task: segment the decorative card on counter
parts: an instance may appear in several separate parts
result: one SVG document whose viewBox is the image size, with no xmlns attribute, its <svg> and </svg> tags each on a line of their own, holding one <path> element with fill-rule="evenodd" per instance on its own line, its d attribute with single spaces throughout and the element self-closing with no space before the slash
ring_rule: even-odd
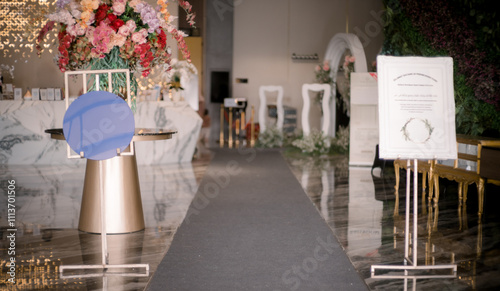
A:
<svg viewBox="0 0 500 291">
<path fill-rule="evenodd" d="M 47 100 L 52 101 L 56 100 L 55 99 L 55 92 L 54 88 L 47 88 Z"/>
<path fill-rule="evenodd" d="M 40 100 L 40 89 L 38 88 L 32 88 L 32 100 Z"/>
<path fill-rule="evenodd" d="M 58 101 L 62 100 L 61 95 L 62 95 L 61 92 L 61 88 L 55 88 L 54 91 L 54 97 L 56 101 Z"/>
<path fill-rule="evenodd" d="M 377 61 L 379 89 L 379 119 L 380 127 L 379 154 L 380 158 L 389 159 L 457 159 L 457 153 L 455 123 L 455 110 L 453 80 L 453 60 L 449 57 L 406 57 L 378 56 Z"/>
<path fill-rule="evenodd" d="M 45 101 L 47 100 L 47 89 L 40 89 L 40 100 Z"/>
<path fill-rule="evenodd" d="M 22 98 L 22 88 L 15 88 L 14 91 L 14 100 L 21 100 Z"/>
</svg>

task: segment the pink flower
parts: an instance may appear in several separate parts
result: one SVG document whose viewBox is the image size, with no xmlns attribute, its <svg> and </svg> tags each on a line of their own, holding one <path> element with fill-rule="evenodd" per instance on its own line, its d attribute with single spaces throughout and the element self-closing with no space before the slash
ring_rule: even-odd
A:
<svg viewBox="0 0 500 291">
<path fill-rule="evenodd" d="M 92 43 L 95 46 L 92 50 L 93 53 L 98 54 L 101 56 L 106 53 L 110 53 L 109 52 L 113 46 L 109 47 L 109 43 L 114 32 L 113 28 L 112 28 L 104 22 L 101 22 L 99 26 L 95 28 L 94 35 L 94 37 Z"/>
<path fill-rule="evenodd" d="M 107 47 L 109 51 L 115 46 L 120 47 L 124 45 L 126 40 L 126 37 L 122 35 L 115 33 L 110 36 L 110 41 L 107 45 Z"/>
<path fill-rule="evenodd" d="M 329 71 L 330 69 L 329 65 L 326 63 L 323 65 L 323 70 L 325 71 Z"/>
<path fill-rule="evenodd" d="M 119 16 L 125 12 L 126 4 L 124 0 L 120 1 L 119 0 L 115 0 L 115 1 L 112 6 L 113 12 L 115 15 Z"/>
<path fill-rule="evenodd" d="M 132 41 L 138 44 L 143 44 L 147 42 L 146 38 L 148 34 L 147 30 L 143 28 L 139 31 L 132 34 Z"/>
<path fill-rule="evenodd" d="M 356 57 L 352 56 L 349 58 L 349 62 L 354 63 L 355 62 L 355 58 Z"/>
<path fill-rule="evenodd" d="M 92 26 L 88 27 L 88 28 L 85 34 L 85 35 L 88 39 L 90 43 L 92 43 L 94 39 L 94 35 L 95 27 Z"/>
<path fill-rule="evenodd" d="M 185 59 L 189 59 L 190 55 L 187 45 L 184 39 L 186 35 L 171 23 L 177 17 L 172 17 L 167 9 L 168 0 L 154 0 L 159 7 L 154 7 L 150 4 L 153 0 L 56 0 L 57 11 L 49 16 L 50 21 L 42 28 L 37 39 L 37 50 L 41 51 L 43 39 L 56 23 L 59 24 L 58 33 L 58 39 L 59 43 L 57 61 L 61 71 L 81 69 L 88 66 L 92 59 L 109 57 L 110 52 L 118 51 L 121 58 L 128 60 L 129 65 L 132 69 L 141 71 L 145 77 L 156 64 L 170 64 L 171 50 L 167 45 L 166 32 L 171 32 Z M 184 0 L 175 0 L 181 9 L 186 10 L 188 23 L 194 24 L 194 15 L 191 4 Z"/>
<path fill-rule="evenodd" d="M 136 27 L 135 21 L 133 20 L 128 20 L 124 25 L 119 28 L 118 32 L 120 35 L 127 36 L 131 34 L 131 33 L 135 31 Z"/>
<path fill-rule="evenodd" d="M 137 5 L 141 3 L 143 1 L 141 0 L 130 0 L 128 4 L 131 7 L 135 10 Z"/>
<path fill-rule="evenodd" d="M 196 15 L 195 13 L 190 14 L 192 15 L 187 15 L 186 18 L 187 22 L 192 26 L 196 25 L 195 24 L 195 23 L 194 19 Z"/>
<path fill-rule="evenodd" d="M 319 72 L 321 70 L 321 66 L 319 65 L 318 64 L 315 68 L 315 71 Z"/>
<path fill-rule="evenodd" d="M 184 39 L 185 34 L 181 31 L 178 30 L 174 28 L 169 27 L 169 31 L 176 40 L 178 45 L 178 49 L 182 52 L 183 57 L 189 62 L 191 62 L 190 56 L 190 52 Z"/>
<path fill-rule="evenodd" d="M 66 31 L 67 29 L 68 34 L 69 34 L 74 37 L 78 36 L 85 35 L 86 31 L 79 23 L 75 23 L 75 24 L 67 26 Z"/>
</svg>

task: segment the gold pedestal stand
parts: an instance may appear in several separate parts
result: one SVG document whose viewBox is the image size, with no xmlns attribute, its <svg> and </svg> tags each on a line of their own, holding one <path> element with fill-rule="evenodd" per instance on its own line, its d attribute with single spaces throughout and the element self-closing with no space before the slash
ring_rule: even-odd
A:
<svg viewBox="0 0 500 291">
<path fill-rule="evenodd" d="M 139 181 L 136 159 L 135 155 L 121 155 L 110 159 L 98 161 L 94 160 L 87 160 L 86 172 L 85 176 L 79 224 L 79 230 L 92 233 L 101 233 L 101 210 L 99 197 L 100 193 L 99 185 L 103 184 L 104 195 L 109 203 L 106 204 L 105 212 L 106 229 L 107 233 L 127 233 L 139 231 L 145 228 Z M 99 172 L 100 163 L 102 167 L 102 178 Z"/>
</svg>

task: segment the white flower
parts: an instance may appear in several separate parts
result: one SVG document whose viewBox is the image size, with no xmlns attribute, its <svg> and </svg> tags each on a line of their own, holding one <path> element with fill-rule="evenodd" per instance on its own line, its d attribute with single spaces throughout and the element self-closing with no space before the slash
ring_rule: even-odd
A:
<svg viewBox="0 0 500 291">
<path fill-rule="evenodd" d="M 316 130 L 312 130 L 310 134 L 292 142 L 292 145 L 302 150 L 302 152 L 310 154 L 327 154 L 330 149 L 330 140 L 328 136 L 324 136 L 322 132 Z"/>
<path fill-rule="evenodd" d="M 189 80 L 192 76 L 194 76 L 198 74 L 196 67 L 193 64 L 183 60 L 179 61 L 177 58 L 173 58 L 170 62 L 170 70 L 166 70 L 169 68 L 165 68 L 164 72 L 162 75 L 162 80 L 163 80 L 168 83 L 175 77 L 173 76 L 177 76 L 181 79 Z"/>
<path fill-rule="evenodd" d="M 57 22 L 63 23 L 69 26 L 74 24 L 76 21 L 68 10 L 60 10 L 60 11 L 50 14 L 46 17 L 50 20 Z"/>
</svg>

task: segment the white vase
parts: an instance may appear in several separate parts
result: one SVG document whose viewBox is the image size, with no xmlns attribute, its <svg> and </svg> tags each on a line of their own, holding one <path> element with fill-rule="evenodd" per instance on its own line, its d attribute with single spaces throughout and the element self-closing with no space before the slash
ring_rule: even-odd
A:
<svg viewBox="0 0 500 291">
<path fill-rule="evenodd" d="M 170 99 L 174 102 L 178 102 L 181 101 L 182 97 L 181 92 L 180 90 L 170 89 L 169 91 L 169 95 Z"/>
</svg>

